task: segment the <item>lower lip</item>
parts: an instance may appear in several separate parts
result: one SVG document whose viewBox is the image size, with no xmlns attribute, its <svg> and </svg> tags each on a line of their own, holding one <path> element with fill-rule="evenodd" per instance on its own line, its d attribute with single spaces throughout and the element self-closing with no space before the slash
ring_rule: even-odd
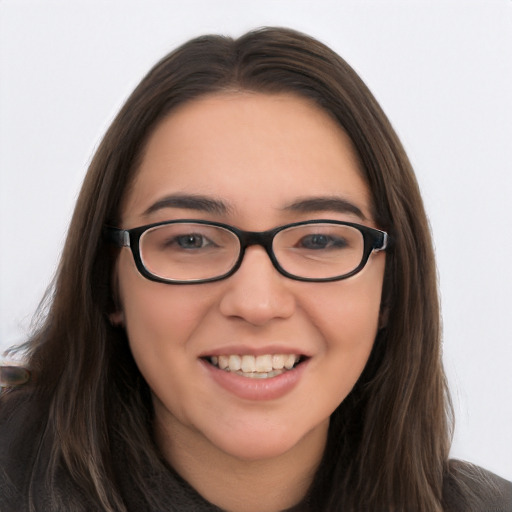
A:
<svg viewBox="0 0 512 512">
<path fill-rule="evenodd" d="M 308 360 L 302 362 L 294 368 L 274 377 L 263 379 L 259 379 L 241 376 L 237 374 L 220 369 L 201 359 L 201 362 L 207 371 L 210 377 L 221 387 L 232 394 L 242 399 L 257 401 L 274 400 L 284 396 L 295 388 L 298 384 L 308 364 Z"/>
</svg>

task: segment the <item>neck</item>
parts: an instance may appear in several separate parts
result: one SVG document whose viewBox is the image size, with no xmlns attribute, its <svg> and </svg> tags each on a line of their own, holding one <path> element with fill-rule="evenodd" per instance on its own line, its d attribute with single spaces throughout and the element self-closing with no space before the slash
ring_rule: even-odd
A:
<svg viewBox="0 0 512 512">
<path fill-rule="evenodd" d="M 191 431 L 181 425 L 163 425 L 157 421 L 155 427 L 156 440 L 166 459 L 173 467 L 200 495 L 213 504 L 229 512 L 276 512 L 288 509 L 299 503 L 306 495 L 320 462 L 325 446 L 327 434 L 328 422 L 307 434 L 299 443 L 290 450 L 275 457 L 255 460 L 240 459 L 218 449 L 199 433 Z"/>
</svg>

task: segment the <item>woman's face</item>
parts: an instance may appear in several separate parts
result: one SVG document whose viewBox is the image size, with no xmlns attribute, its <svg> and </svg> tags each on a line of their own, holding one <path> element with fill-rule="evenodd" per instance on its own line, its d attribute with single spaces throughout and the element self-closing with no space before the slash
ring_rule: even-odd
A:
<svg viewBox="0 0 512 512">
<path fill-rule="evenodd" d="M 152 391 L 157 425 L 171 436 L 194 440 L 241 459 L 259 459 L 277 456 L 299 447 L 312 438 L 325 439 L 330 415 L 349 393 L 366 365 L 377 331 L 385 260 L 385 253 L 374 253 L 362 272 L 348 279 L 334 282 L 299 282 L 278 274 L 262 246 L 249 246 L 239 271 L 225 280 L 205 284 L 171 285 L 148 281 L 137 271 L 129 248 L 121 251 L 117 264 L 121 310 L 116 316 L 125 326 L 133 356 Z M 288 94 L 224 93 L 203 97 L 178 108 L 157 127 L 148 142 L 137 177 L 122 207 L 122 227 L 126 229 L 161 221 L 180 219 L 201 219 L 225 223 L 244 230 L 261 231 L 294 222 L 315 219 L 350 221 L 374 227 L 369 189 L 362 178 L 355 152 L 348 137 L 328 115 L 306 100 Z M 301 356 L 303 362 L 278 376 L 256 379 L 225 371 L 211 364 L 211 356 L 246 356 L 246 361 L 267 361 L 274 355 Z"/>
</svg>

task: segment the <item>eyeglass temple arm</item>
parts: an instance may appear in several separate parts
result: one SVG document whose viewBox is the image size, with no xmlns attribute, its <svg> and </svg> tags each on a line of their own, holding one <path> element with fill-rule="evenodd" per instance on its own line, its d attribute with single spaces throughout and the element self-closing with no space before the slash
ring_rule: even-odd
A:
<svg viewBox="0 0 512 512">
<path fill-rule="evenodd" d="M 380 242 L 380 246 L 374 248 L 373 250 L 377 252 L 378 251 L 382 251 L 387 249 L 390 245 L 391 240 L 387 232 L 380 231 L 382 232 L 380 232 L 382 236 Z"/>
<path fill-rule="evenodd" d="M 106 240 L 111 243 L 119 247 L 130 247 L 130 235 L 128 231 L 117 228 L 111 227 L 106 227 L 104 231 L 104 235 Z"/>
<path fill-rule="evenodd" d="M 378 249 L 381 250 L 385 250 L 387 247 L 388 249 L 389 241 L 390 241 L 389 238 L 388 234 L 385 232 L 383 232 L 383 237 L 381 245 L 382 246 Z"/>
</svg>

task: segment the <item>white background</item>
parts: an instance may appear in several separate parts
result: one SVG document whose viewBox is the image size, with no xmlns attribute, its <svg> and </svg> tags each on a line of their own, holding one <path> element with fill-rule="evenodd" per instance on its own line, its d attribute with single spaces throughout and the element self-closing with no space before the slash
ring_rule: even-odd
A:
<svg viewBox="0 0 512 512">
<path fill-rule="evenodd" d="M 402 139 L 417 172 L 431 222 L 437 253 L 443 307 L 445 363 L 456 408 L 457 424 L 452 456 L 471 460 L 512 480 L 512 211 L 512 0 L 367 1 L 363 0 L 154 1 L 0 0 L 0 351 L 27 338 L 32 315 L 55 270 L 65 232 L 84 173 L 101 136 L 121 104 L 146 71 L 170 49 L 194 36 L 209 32 L 237 35 L 261 25 L 289 26 L 309 33 L 330 45 L 357 70 L 380 101 Z"/>
</svg>

